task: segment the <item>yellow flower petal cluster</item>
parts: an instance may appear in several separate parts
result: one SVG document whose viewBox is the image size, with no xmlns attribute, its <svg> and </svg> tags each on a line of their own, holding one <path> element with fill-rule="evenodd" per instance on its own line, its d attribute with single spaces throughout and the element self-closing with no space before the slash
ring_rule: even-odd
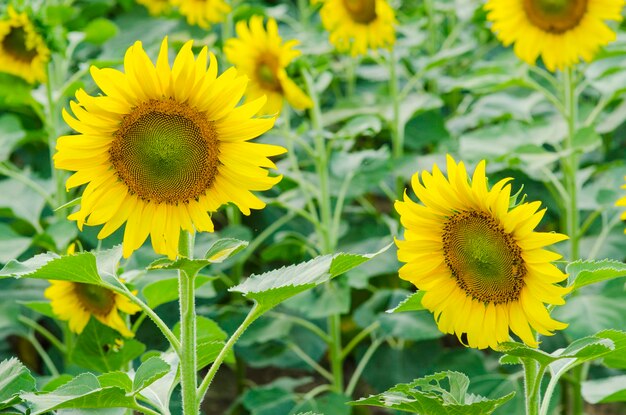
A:
<svg viewBox="0 0 626 415">
<path fill-rule="evenodd" d="M 242 21 L 237 23 L 236 30 L 238 37 L 227 40 L 224 49 L 227 59 L 236 66 L 238 70 L 246 74 L 250 79 L 247 92 L 247 99 L 255 99 L 264 95 L 267 96 L 267 102 L 262 111 L 267 114 L 276 114 L 281 111 L 284 98 L 293 107 L 297 109 L 304 109 L 312 107 L 312 101 L 287 75 L 286 68 L 290 62 L 300 55 L 300 51 L 293 49 L 299 42 L 295 40 L 291 40 L 284 43 L 279 35 L 277 23 L 274 19 L 269 19 L 266 30 L 263 25 L 263 16 L 252 16 L 249 23 Z"/>
<path fill-rule="evenodd" d="M 195 25 L 207 29 L 212 24 L 223 22 L 232 9 L 224 0 L 171 0 L 171 4 L 178 7 L 181 14 L 186 17 L 187 21 L 190 25 Z"/>
<path fill-rule="evenodd" d="M 412 179 L 412 188 L 422 204 L 415 203 L 407 195 L 395 205 L 405 229 L 404 240 L 396 240 L 399 261 L 406 263 L 399 271 L 400 278 L 408 280 L 425 293 L 421 303 L 432 312 L 440 330 L 458 336 L 459 340 L 475 348 L 497 348 L 498 344 L 509 340 L 509 330 L 513 331 L 523 342 L 532 347 L 537 347 L 538 343 L 531 329 L 548 336 L 568 326 L 551 318 L 544 304 L 564 305 L 563 296 L 571 290 L 555 284 L 567 278 L 552 262 L 562 257 L 543 248 L 568 238 L 563 234 L 538 232 L 534 230 L 544 215 L 545 209 L 539 210 L 540 202 L 522 203 L 513 208 L 509 207 L 511 190 L 510 179 L 502 179 L 489 190 L 485 173 L 485 161 L 479 163 L 470 182 L 465 166 L 447 157 L 447 179 L 435 164 L 432 173 L 424 171 L 420 178 L 417 172 Z"/>
<path fill-rule="evenodd" d="M 313 0 L 313 3 L 324 2 L 320 14 L 323 25 L 330 34 L 330 42 L 336 47 L 339 52 L 349 52 L 352 56 L 365 55 L 369 49 L 374 50 L 381 48 L 391 49 L 395 42 L 395 27 L 396 21 L 394 11 L 386 0 Z"/>
<path fill-rule="evenodd" d="M 493 23 L 492 30 L 506 47 L 514 43 L 514 51 L 518 57 L 533 66 L 540 55 L 548 70 L 553 71 L 571 66 L 579 62 L 581 58 L 586 61 L 591 61 L 600 47 L 608 44 L 616 39 L 616 33 L 604 22 L 608 20 L 621 21 L 622 17 L 621 13 L 625 0 L 488 0 L 484 7 L 488 12 L 487 19 Z"/>
<path fill-rule="evenodd" d="M 68 322 L 70 330 L 78 334 L 82 333 L 90 318 L 94 317 L 103 324 L 116 330 L 125 337 L 133 337 L 133 333 L 129 329 L 119 311 L 131 315 L 139 311 L 139 307 L 134 304 L 126 297 L 100 286 L 89 284 L 66 281 L 49 281 L 51 286 L 45 290 L 44 296 L 51 300 L 51 306 L 54 313 L 59 319 Z"/>
<path fill-rule="evenodd" d="M 21 77 L 30 83 L 38 81 L 43 83 L 46 79 L 46 66 L 50 58 L 50 52 L 46 45 L 44 40 L 38 32 L 26 13 L 18 13 L 10 5 L 7 10 L 9 15 L 5 20 L 0 20 L 0 71 L 5 72 Z"/>
<path fill-rule="evenodd" d="M 138 4 L 140 4 L 147 8 L 150 15 L 154 16 L 158 16 L 162 15 L 166 13 L 171 9 L 171 5 L 170 0 L 136 0 Z"/>
<path fill-rule="evenodd" d="M 275 119 L 254 117 L 265 104 L 265 97 L 239 106 L 248 82 L 247 77 L 239 75 L 235 68 L 230 68 L 218 77 L 216 57 L 203 48 L 195 60 L 191 41 L 184 44 L 171 67 L 169 62 L 167 37 L 162 43 L 156 65 L 152 63 L 138 41 L 127 50 L 124 60 L 124 72 L 113 69 L 91 67 L 91 75 L 104 94 L 92 97 L 81 89 L 76 92 L 76 102 L 69 102 L 73 115 L 63 111 L 64 120 L 80 134 L 59 137 L 54 158 L 56 168 L 76 171 L 66 182 L 67 189 L 85 185 L 79 210 L 70 215 L 69 219 L 77 221 L 78 227 L 103 225 L 97 238 L 106 238 L 124 224 L 123 253 L 126 258 L 150 236 L 154 250 L 171 258 L 177 257 L 180 230 L 213 232 L 213 224 L 209 212 L 214 212 L 222 205 L 232 202 L 246 215 L 253 209 L 262 209 L 266 204 L 251 192 L 267 190 L 280 181 L 283 176 L 271 177 L 267 169 L 276 167 L 269 157 L 284 153 L 285 149 L 279 146 L 248 142 L 271 129 Z"/>
</svg>

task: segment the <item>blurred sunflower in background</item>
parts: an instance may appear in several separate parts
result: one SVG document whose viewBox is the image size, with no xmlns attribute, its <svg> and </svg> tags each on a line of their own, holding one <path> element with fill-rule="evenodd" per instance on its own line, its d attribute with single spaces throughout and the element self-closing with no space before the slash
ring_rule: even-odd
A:
<svg viewBox="0 0 626 415">
<path fill-rule="evenodd" d="M 339 52 L 349 52 L 352 56 L 365 55 L 369 49 L 390 48 L 395 44 L 395 27 L 396 21 L 394 11 L 386 0 L 312 0 L 314 4 L 323 2 L 320 14 L 324 28 L 329 31 L 330 35 L 329 39 Z"/>
<path fill-rule="evenodd" d="M 293 108 L 301 110 L 312 107 L 312 101 L 288 76 L 286 70 L 287 65 L 302 53 L 294 48 L 300 42 L 297 40 L 291 40 L 284 43 L 279 35 L 277 23 L 274 19 L 269 19 L 266 30 L 263 25 L 263 16 L 253 16 L 248 23 L 243 21 L 238 22 L 236 28 L 237 38 L 227 39 L 224 49 L 227 59 L 236 66 L 238 70 L 247 75 L 251 79 L 246 93 L 247 99 L 256 99 L 264 95 L 267 96 L 267 102 L 262 111 L 267 114 L 276 114 L 281 111 L 284 98 Z"/>
<path fill-rule="evenodd" d="M 164 14 L 168 12 L 171 8 L 171 4 L 170 0 L 136 0 L 138 4 L 140 4 L 148 9 L 149 14 L 153 16 L 159 16 Z"/>
<path fill-rule="evenodd" d="M 205 29 L 209 28 L 211 24 L 222 23 L 225 19 L 227 14 L 231 12 L 231 8 L 227 3 L 222 0 L 171 0 L 171 4 L 178 7 L 181 14 L 186 17 L 187 21 L 190 25 L 196 25 Z"/>
<path fill-rule="evenodd" d="M 51 286 L 45 290 L 44 296 L 51 300 L 51 306 L 54 313 L 59 319 L 68 322 L 70 330 L 78 334 L 82 333 L 90 318 L 94 317 L 103 324 L 113 328 L 125 337 L 133 337 L 133 333 L 129 329 L 119 312 L 131 315 L 139 311 L 139 307 L 134 304 L 126 297 L 100 286 L 91 284 L 63 281 L 49 281 Z"/>
<path fill-rule="evenodd" d="M 511 190 L 510 179 L 502 179 L 489 190 L 485 173 L 485 161 L 479 163 L 470 182 L 464 164 L 456 162 L 448 155 L 447 166 L 447 179 L 435 164 L 432 174 L 424 171 L 420 180 L 418 172 L 412 177 L 412 189 L 423 204 L 414 203 L 405 193 L 404 201 L 396 201 L 396 207 L 405 230 L 405 240 L 396 240 L 399 261 L 406 263 L 399 271 L 400 278 L 408 280 L 425 293 L 421 303 L 432 312 L 440 330 L 449 334 L 455 333 L 460 341 L 476 348 L 497 348 L 498 344 L 509 340 L 509 328 L 528 346 L 537 347 L 538 343 L 530 327 L 545 336 L 568 326 L 551 318 L 544 303 L 559 305 L 566 303 L 563 298 L 571 289 L 555 284 L 568 278 L 552 262 L 562 257 L 543 248 L 568 238 L 563 234 L 534 232 L 546 209 L 538 211 L 541 202 L 522 203 L 513 208 L 509 207 Z"/>
<path fill-rule="evenodd" d="M 80 134 L 59 137 L 54 158 L 56 168 L 76 171 L 66 182 L 67 189 L 86 184 L 79 210 L 69 216 L 82 231 L 84 223 L 91 226 L 104 224 L 98 235 L 100 239 L 107 237 L 125 223 L 123 253 L 126 258 L 150 236 L 155 251 L 174 259 L 177 255 L 180 230 L 213 232 L 213 224 L 209 213 L 232 201 L 246 216 L 253 209 L 262 209 L 266 204 L 250 192 L 269 189 L 281 180 L 282 176 L 270 177 L 267 169 L 276 167 L 268 157 L 284 153 L 283 147 L 247 142 L 273 128 L 274 118 L 254 118 L 265 103 L 264 97 L 237 107 L 247 87 L 247 77 L 239 75 L 234 67 L 219 75 L 215 56 L 204 47 L 195 60 L 192 51 L 192 41 L 185 43 L 170 68 L 167 37 L 162 43 L 155 68 L 139 41 L 127 50 L 124 61 L 125 73 L 112 69 L 91 67 L 91 74 L 104 95 L 91 96 L 79 89 L 76 94 L 77 102 L 70 102 L 74 117 L 64 111 L 64 120 Z"/>
<path fill-rule="evenodd" d="M 44 82 L 46 79 L 46 65 L 50 58 L 50 52 L 42 36 L 37 32 L 36 27 L 25 12 L 18 13 L 10 5 L 7 10 L 9 15 L 4 19 L 0 21 L 0 71 L 5 72 L 21 77 L 30 83 L 38 82 Z"/>
<path fill-rule="evenodd" d="M 621 21 L 621 11 L 625 3 L 624 0 L 488 0 L 484 7 L 488 12 L 487 19 L 493 23 L 492 30 L 505 47 L 514 44 L 514 52 L 521 59 L 529 64 L 534 65 L 539 56 L 549 71 L 561 70 L 579 62 L 581 58 L 586 61 L 591 61 L 599 48 L 615 40 L 617 34 L 604 22 L 608 20 Z"/>
</svg>

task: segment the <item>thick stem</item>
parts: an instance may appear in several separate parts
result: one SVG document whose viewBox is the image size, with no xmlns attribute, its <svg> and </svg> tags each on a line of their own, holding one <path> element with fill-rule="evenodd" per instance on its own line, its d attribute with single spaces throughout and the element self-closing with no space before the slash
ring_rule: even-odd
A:
<svg viewBox="0 0 626 415">
<path fill-rule="evenodd" d="M 540 387 L 544 372 L 545 372 L 545 367 L 541 367 L 535 360 L 529 359 L 525 359 L 524 364 L 524 385 L 526 408 L 526 415 L 538 415 L 540 406 Z"/>
<path fill-rule="evenodd" d="M 399 94 L 399 82 L 397 72 L 397 63 L 394 51 L 392 49 L 389 54 L 389 65 L 390 81 L 389 88 L 392 101 L 392 115 L 393 117 L 391 125 L 392 145 L 392 154 L 394 159 L 402 158 L 404 154 L 404 125 L 402 125 L 400 106 L 401 100 Z M 396 177 L 396 193 L 397 197 L 401 198 L 404 191 L 404 179 L 400 177 Z"/>
<path fill-rule="evenodd" d="M 196 354 L 196 328 L 195 295 L 194 291 L 195 287 L 195 275 L 188 275 L 184 270 L 179 270 L 179 300 L 180 306 L 181 342 L 180 365 L 181 389 L 183 408 L 183 415 L 197 415 L 199 411 L 199 406 L 196 397 L 197 377 Z M 189 233 L 181 230 L 179 248 L 179 256 L 184 257 L 191 258 L 193 250 L 193 236 Z"/>
<path fill-rule="evenodd" d="M 578 169 L 578 155 L 573 147 L 573 141 L 576 133 L 577 119 L 577 97 L 575 89 L 575 81 L 573 78 L 571 68 L 567 68 L 563 74 L 564 108 L 565 106 L 565 120 L 567 124 L 567 135 L 564 144 L 565 158 L 563 161 L 565 187 L 569 196 L 569 203 L 566 210 L 567 222 L 567 233 L 570 238 L 570 262 L 579 258 L 579 220 L 577 202 L 577 189 L 578 191 L 576 176 Z"/>
<path fill-rule="evenodd" d="M 236 342 L 243 333 L 256 319 L 262 315 L 264 311 L 259 306 L 256 302 L 253 307 L 241 324 L 232 335 L 226 343 L 213 363 L 207 374 L 198 388 L 196 396 L 198 402 L 202 402 L 218 370 L 226 357 Z"/>
<path fill-rule="evenodd" d="M 49 153 L 50 161 L 51 174 L 56 186 L 56 202 L 57 206 L 63 206 L 66 202 L 66 193 L 63 174 L 59 170 L 55 169 L 53 157 L 56 150 L 56 144 L 59 133 L 58 128 L 57 100 L 54 97 L 55 83 L 57 76 L 56 72 L 52 70 L 54 60 L 51 60 L 46 67 L 47 74 L 46 89 L 46 128 L 48 136 Z M 64 217 L 64 211 L 55 211 L 55 215 L 59 218 Z"/>
</svg>

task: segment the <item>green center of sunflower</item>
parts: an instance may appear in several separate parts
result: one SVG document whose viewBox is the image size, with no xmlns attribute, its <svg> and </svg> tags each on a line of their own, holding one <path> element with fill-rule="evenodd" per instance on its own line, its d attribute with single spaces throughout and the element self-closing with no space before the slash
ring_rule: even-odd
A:
<svg viewBox="0 0 626 415">
<path fill-rule="evenodd" d="M 498 304 L 518 300 L 526 272 L 526 268 L 521 255 L 521 249 L 510 234 L 506 233 L 501 225 L 490 215 L 482 212 L 466 211 L 457 214 L 448 219 L 444 227 L 443 238 L 443 248 L 445 261 L 460 288 L 464 290 L 468 295 L 480 301 Z"/>
<path fill-rule="evenodd" d="M 73 283 L 74 287 L 74 292 L 83 308 L 93 314 L 104 316 L 108 315 L 113 309 L 115 305 L 115 294 L 111 291 L 105 288 L 96 285 L 83 283 Z"/>
<path fill-rule="evenodd" d="M 145 200 L 160 203 L 176 204 L 198 198 L 212 185 L 219 166 L 219 144 L 214 124 L 206 118 L 206 115 L 183 103 L 170 99 L 145 101 L 124 118 L 120 127 L 117 131 L 110 150 L 110 160 L 120 179 L 126 184 L 130 191 Z"/>
<path fill-rule="evenodd" d="M 277 76 L 278 61 L 277 61 L 276 57 L 270 56 L 266 56 L 263 61 L 258 64 L 256 74 L 259 82 L 265 89 L 279 92 L 282 91 L 282 87 L 280 81 Z"/>
<path fill-rule="evenodd" d="M 2 40 L 2 48 L 17 60 L 29 63 L 36 57 L 37 53 L 36 49 L 28 49 L 26 45 L 26 32 L 23 27 L 14 27 L 9 32 Z"/>
<path fill-rule="evenodd" d="M 523 0 L 523 7 L 528 18 L 532 24 L 546 32 L 558 34 L 563 33 L 577 26 L 587 12 L 588 0 Z"/>
<path fill-rule="evenodd" d="M 351 17 L 353 21 L 362 24 L 368 24 L 375 20 L 377 16 L 376 11 L 376 0 L 343 0 L 343 3 L 346 10 Z"/>
</svg>

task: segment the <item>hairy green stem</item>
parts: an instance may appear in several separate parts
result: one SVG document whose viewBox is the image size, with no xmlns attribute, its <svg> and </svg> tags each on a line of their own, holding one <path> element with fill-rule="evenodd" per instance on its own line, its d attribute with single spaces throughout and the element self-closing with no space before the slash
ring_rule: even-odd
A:
<svg viewBox="0 0 626 415">
<path fill-rule="evenodd" d="M 384 340 L 381 338 L 372 342 L 359 362 L 350 380 L 346 389 L 346 395 L 351 396 L 355 389 L 358 381 L 362 373 L 377 349 L 382 344 Z"/>
<path fill-rule="evenodd" d="M 181 390 L 183 409 L 183 415 L 197 415 L 199 411 L 199 403 L 196 396 L 197 380 L 196 351 L 196 323 L 195 300 L 195 275 L 188 275 L 184 270 L 179 270 L 179 293 L 180 315 L 180 338 L 181 344 L 180 365 Z M 188 232 L 181 230 L 179 245 L 179 257 L 191 258 L 193 251 L 193 236 Z"/>
<path fill-rule="evenodd" d="M 526 415 L 539 415 L 540 397 L 540 387 L 544 372 L 545 372 L 545 367 L 540 366 L 539 363 L 532 359 L 524 359 L 524 384 L 526 407 Z"/>
<path fill-rule="evenodd" d="M 18 316 L 18 321 L 24 324 L 39 334 L 47 340 L 62 353 L 65 354 L 67 353 L 67 348 L 63 344 L 57 337 L 44 327 L 37 322 L 25 316 Z"/>
<path fill-rule="evenodd" d="M 206 394 L 216 374 L 224 360 L 236 342 L 246 329 L 259 317 L 263 314 L 264 310 L 259 307 L 258 303 L 256 302 L 244 320 L 228 340 L 216 358 L 205 377 L 198 388 L 196 396 L 198 401 L 201 402 Z"/>
<path fill-rule="evenodd" d="M 40 343 L 35 337 L 34 332 L 28 336 L 28 339 L 40 356 L 52 376 L 55 377 L 59 376 L 59 372 L 48 354 Z"/>
<path fill-rule="evenodd" d="M 563 74 L 563 88 L 564 96 L 565 118 L 567 125 L 567 135 L 564 143 L 565 157 L 563 161 L 564 167 L 564 175 L 565 187 L 569 196 L 569 204 L 566 210 L 567 220 L 567 233 L 570 238 L 570 262 L 579 258 L 579 224 L 577 200 L 577 182 L 576 175 L 578 171 L 578 155 L 574 149 L 573 142 L 576 133 L 577 121 L 577 96 L 575 90 L 575 83 L 571 68 L 567 68 Z"/>
<path fill-rule="evenodd" d="M 57 206 L 63 206 L 66 202 L 66 193 L 63 174 L 60 170 L 55 169 L 53 157 L 56 150 L 56 143 L 59 135 L 57 119 L 57 100 L 54 96 L 55 83 L 58 75 L 52 71 L 52 65 L 55 65 L 54 60 L 51 60 L 46 67 L 47 76 L 46 87 L 46 128 L 48 136 L 49 153 L 50 161 L 51 175 L 56 186 L 56 202 Z M 60 210 L 55 212 L 55 216 L 62 218 L 65 214 Z"/>
</svg>

